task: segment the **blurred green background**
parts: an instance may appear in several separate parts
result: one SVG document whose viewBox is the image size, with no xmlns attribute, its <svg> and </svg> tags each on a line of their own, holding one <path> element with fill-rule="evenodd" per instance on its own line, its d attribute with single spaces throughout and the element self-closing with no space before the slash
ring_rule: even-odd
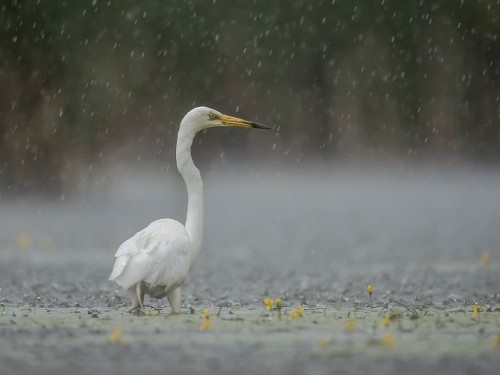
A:
<svg viewBox="0 0 500 375">
<path fill-rule="evenodd" d="M 234 161 L 243 159 L 242 146 L 270 154 L 270 159 L 285 162 L 377 159 L 446 160 L 497 163 L 500 159 L 500 1 L 395 1 L 387 0 L 345 1 L 338 0 L 318 1 L 126 1 L 97 0 L 75 1 L 22 0 L 2 2 L 0 16 L 0 195 L 59 194 L 67 188 L 68 182 L 116 159 L 133 163 L 148 160 L 167 160 L 173 166 L 176 129 L 184 113 L 196 105 L 207 105 L 227 113 L 272 125 L 275 133 L 264 138 L 248 132 L 219 130 L 203 138 L 203 146 L 196 150 L 200 163 L 231 155 Z"/>
</svg>

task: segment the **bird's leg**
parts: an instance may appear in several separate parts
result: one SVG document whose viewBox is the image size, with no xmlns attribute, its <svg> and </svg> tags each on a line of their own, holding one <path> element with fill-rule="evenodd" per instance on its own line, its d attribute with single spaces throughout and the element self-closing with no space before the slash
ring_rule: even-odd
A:
<svg viewBox="0 0 500 375">
<path fill-rule="evenodd" d="M 140 302 L 141 309 L 144 309 L 144 297 L 145 293 L 143 288 L 142 287 L 144 286 L 142 282 L 138 282 L 136 285 L 136 292 L 139 299 L 139 304 Z"/>
<path fill-rule="evenodd" d="M 167 292 L 167 297 L 171 306 L 172 312 L 174 314 L 179 314 L 181 311 L 181 304 L 180 287 L 177 287 Z"/>
<path fill-rule="evenodd" d="M 144 292 L 141 287 L 142 287 L 142 282 L 138 282 L 135 287 L 135 296 L 133 297 L 132 304 L 132 310 L 139 308 L 143 309 L 144 293 Z"/>
<path fill-rule="evenodd" d="M 133 297 L 132 302 L 132 309 L 128 312 L 132 312 L 137 313 L 140 311 L 140 303 L 138 298 L 137 297 Z"/>
</svg>

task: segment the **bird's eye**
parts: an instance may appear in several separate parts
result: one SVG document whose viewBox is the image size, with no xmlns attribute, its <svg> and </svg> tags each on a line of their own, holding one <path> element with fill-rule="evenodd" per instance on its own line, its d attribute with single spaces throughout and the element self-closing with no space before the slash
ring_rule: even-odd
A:
<svg viewBox="0 0 500 375">
<path fill-rule="evenodd" d="M 216 115 L 214 113 L 210 113 L 209 116 L 210 119 L 212 120 L 216 119 Z"/>
</svg>

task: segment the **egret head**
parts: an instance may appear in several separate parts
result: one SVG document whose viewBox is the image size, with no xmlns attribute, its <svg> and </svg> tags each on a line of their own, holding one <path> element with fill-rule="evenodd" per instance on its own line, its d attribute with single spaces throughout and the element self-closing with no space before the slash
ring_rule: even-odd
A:
<svg viewBox="0 0 500 375">
<path fill-rule="evenodd" d="M 228 126 L 235 127 L 253 128 L 264 129 L 270 129 L 269 127 L 239 118 L 226 115 L 207 107 L 197 107 L 187 113 L 182 121 L 182 126 L 188 127 L 197 132 L 201 130 L 213 127 L 224 127 Z"/>
</svg>

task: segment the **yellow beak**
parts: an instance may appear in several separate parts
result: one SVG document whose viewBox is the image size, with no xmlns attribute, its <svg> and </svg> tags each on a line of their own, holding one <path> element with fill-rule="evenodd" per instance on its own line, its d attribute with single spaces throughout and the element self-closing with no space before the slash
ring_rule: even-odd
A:
<svg viewBox="0 0 500 375">
<path fill-rule="evenodd" d="M 254 122 L 249 121 L 245 120 L 239 118 L 226 115 L 220 115 L 219 120 L 225 125 L 233 126 L 238 127 L 251 128 L 266 129 L 270 129 L 270 127 Z"/>
</svg>

